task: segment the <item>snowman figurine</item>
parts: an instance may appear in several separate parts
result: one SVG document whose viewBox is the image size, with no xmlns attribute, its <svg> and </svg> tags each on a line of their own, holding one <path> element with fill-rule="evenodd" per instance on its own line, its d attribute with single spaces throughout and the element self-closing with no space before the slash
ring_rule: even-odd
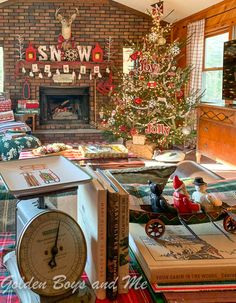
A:
<svg viewBox="0 0 236 303">
<path fill-rule="evenodd" d="M 195 185 L 195 190 L 192 195 L 192 200 L 195 202 L 199 203 L 205 210 L 206 211 L 211 211 L 216 210 L 216 207 L 218 207 L 222 205 L 222 201 L 212 194 L 209 194 L 207 191 L 207 183 L 205 182 L 204 181 L 202 177 L 195 177 L 193 184 Z"/>
</svg>

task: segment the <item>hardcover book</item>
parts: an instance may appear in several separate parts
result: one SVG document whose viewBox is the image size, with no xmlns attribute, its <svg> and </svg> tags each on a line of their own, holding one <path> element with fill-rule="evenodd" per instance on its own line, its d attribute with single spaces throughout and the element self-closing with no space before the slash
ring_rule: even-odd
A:
<svg viewBox="0 0 236 303">
<path fill-rule="evenodd" d="M 94 177 L 91 182 L 87 184 L 80 185 L 78 189 L 78 222 L 84 233 L 87 245 L 87 260 L 85 270 L 90 281 L 93 286 L 97 298 L 102 300 L 106 298 L 106 291 L 103 284 L 106 282 L 106 250 L 107 228 L 106 224 L 107 220 L 107 191 Z M 93 172 L 87 168 L 86 170 L 93 178 Z"/>
<path fill-rule="evenodd" d="M 236 250 L 235 246 L 236 240 L 236 235 L 230 234 L 228 238 L 223 234 L 211 223 L 204 223 L 191 225 L 191 229 L 196 233 L 197 237 L 195 237 L 183 226 L 166 226 L 166 230 L 164 234 L 160 239 L 156 240 L 150 238 L 146 235 L 144 225 L 134 223 L 130 223 L 130 245 L 134 253 L 150 283 L 155 283 L 159 284 L 166 283 L 175 283 L 205 281 L 220 281 L 235 280 L 236 276 Z M 223 229 L 220 223 L 216 223 Z"/>
<path fill-rule="evenodd" d="M 118 259 L 118 293 L 120 294 L 128 292 L 128 288 L 124 286 L 126 286 L 127 282 L 127 278 L 129 274 L 129 195 L 127 191 L 123 187 L 112 175 L 109 171 L 105 171 L 106 174 L 119 190 L 119 241 L 118 254 L 119 252 Z"/>
<path fill-rule="evenodd" d="M 119 190 L 111 181 L 100 169 L 96 171 L 98 179 L 107 190 L 107 275 L 106 280 L 109 285 L 107 288 L 106 294 L 108 299 L 114 300 L 118 293 L 118 257 L 119 235 Z"/>
</svg>

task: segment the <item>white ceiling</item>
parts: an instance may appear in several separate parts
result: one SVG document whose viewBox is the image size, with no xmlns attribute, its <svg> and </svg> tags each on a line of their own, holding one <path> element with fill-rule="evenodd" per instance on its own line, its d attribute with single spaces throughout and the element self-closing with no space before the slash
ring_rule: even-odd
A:
<svg viewBox="0 0 236 303">
<path fill-rule="evenodd" d="M 222 1 L 223 0 L 164 0 L 164 15 L 163 17 L 167 16 L 172 10 L 174 10 L 168 17 L 164 19 L 165 21 L 170 22 L 175 22 L 193 14 Z M 113 0 L 119 3 L 123 4 L 129 7 L 133 8 L 142 12 L 146 12 L 151 9 L 151 5 L 159 1 L 157 0 Z M 6 0 L 0 0 L 0 3 L 8 1 Z"/>
<path fill-rule="evenodd" d="M 222 1 L 223 0 L 168 0 L 164 0 L 164 17 L 166 16 L 174 9 L 173 13 L 170 14 L 169 17 L 165 18 L 165 21 L 170 22 L 175 22 L 193 14 L 213 5 Z M 117 2 L 125 5 L 140 11 L 142 12 L 146 12 L 146 11 L 151 9 L 151 4 L 157 3 L 159 1 L 157 0 L 114 0 Z"/>
</svg>

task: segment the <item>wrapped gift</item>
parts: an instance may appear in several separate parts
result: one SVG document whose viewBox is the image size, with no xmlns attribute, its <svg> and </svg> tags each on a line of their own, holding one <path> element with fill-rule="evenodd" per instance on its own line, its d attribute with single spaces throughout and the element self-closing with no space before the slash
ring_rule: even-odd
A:
<svg viewBox="0 0 236 303">
<path fill-rule="evenodd" d="M 28 109 L 32 109 L 39 108 L 39 101 L 37 100 L 27 100 L 26 107 Z"/>
<path fill-rule="evenodd" d="M 10 99 L 6 100 L 4 100 L 0 101 L 0 112 L 6 112 L 11 110 L 11 108 L 12 104 Z"/>
<path fill-rule="evenodd" d="M 81 145 L 79 146 L 79 150 L 81 153 L 83 157 L 88 158 L 114 158 L 127 158 L 128 156 L 128 151 L 123 145 L 119 144 L 105 144 L 93 145 L 89 144 L 87 145 Z"/>
<path fill-rule="evenodd" d="M 13 121 L 15 120 L 14 118 L 14 114 L 12 110 L 10 111 L 4 112 L 0 112 L 0 123 Z"/>
<path fill-rule="evenodd" d="M 39 108 L 39 101 L 37 100 L 18 100 L 18 108 L 21 109 L 32 109 Z"/>
<path fill-rule="evenodd" d="M 19 109 L 23 109 L 27 107 L 26 106 L 27 100 L 18 100 L 17 104 L 18 102 L 18 107 Z"/>
</svg>

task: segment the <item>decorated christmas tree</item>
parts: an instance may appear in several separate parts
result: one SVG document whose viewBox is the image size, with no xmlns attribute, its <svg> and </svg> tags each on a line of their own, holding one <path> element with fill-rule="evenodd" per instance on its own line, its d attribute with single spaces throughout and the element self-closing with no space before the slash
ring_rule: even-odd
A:
<svg viewBox="0 0 236 303">
<path fill-rule="evenodd" d="M 150 13 L 153 24 L 151 30 L 138 45 L 130 42 L 130 46 L 133 51 L 130 57 L 134 67 L 128 74 L 122 74 L 120 78 L 122 80 L 111 97 L 111 101 L 108 107 L 100 109 L 101 124 L 106 130 L 106 132 L 118 137 L 129 139 L 138 134 L 145 135 L 148 141 L 156 143 L 161 148 L 167 147 L 173 144 L 180 144 L 187 140 L 193 133 L 193 111 L 200 97 L 198 92 L 188 91 L 187 86 L 192 67 L 178 68 L 178 61 L 183 43 L 177 40 L 169 44 L 170 37 L 171 25 L 167 23 L 163 25 L 161 19 L 163 12 L 163 2 L 159 1 L 155 6 Z"/>
</svg>

